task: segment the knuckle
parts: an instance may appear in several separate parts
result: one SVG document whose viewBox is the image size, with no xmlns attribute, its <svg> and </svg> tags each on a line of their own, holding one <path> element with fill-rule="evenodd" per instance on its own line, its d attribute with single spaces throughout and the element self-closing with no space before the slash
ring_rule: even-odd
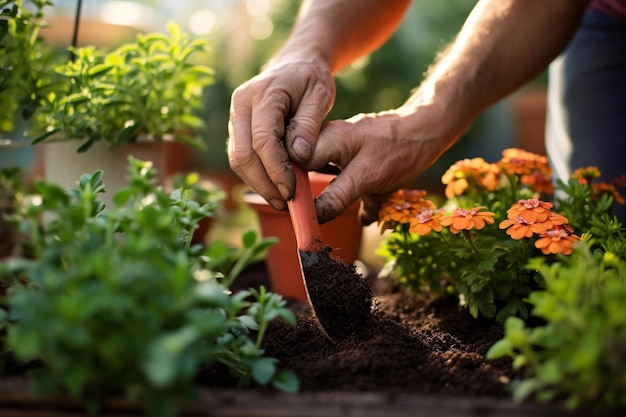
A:
<svg viewBox="0 0 626 417">
<path fill-rule="evenodd" d="M 230 167 L 234 169 L 234 170 L 238 170 L 242 167 L 249 165 L 253 160 L 256 156 L 251 152 L 247 151 L 237 148 L 230 148 L 228 154 L 228 159 Z"/>
</svg>

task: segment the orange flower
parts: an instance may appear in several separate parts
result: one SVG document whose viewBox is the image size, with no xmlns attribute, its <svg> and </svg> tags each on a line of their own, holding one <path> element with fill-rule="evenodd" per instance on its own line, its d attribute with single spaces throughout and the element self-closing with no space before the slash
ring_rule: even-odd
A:
<svg viewBox="0 0 626 417">
<path fill-rule="evenodd" d="M 429 234 L 432 229 L 438 232 L 442 230 L 442 227 L 439 220 L 441 216 L 442 212 L 436 212 L 431 208 L 423 208 L 421 212 L 415 217 L 411 221 L 409 231 L 411 233 L 415 233 L 421 236 L 425 236 Z"/>
<path fill-rule="evenodd" d="M 534 169 L 531 173 L 520 176 L 520 183 L 529 187 L 533 190 L 539 193 L 550 194 L 554 193 L 554 184 L 552 180 L 552 175 L 550 171 L 547 172 L 543 170 L 539 169 Z"/>
<path fill-rule="evenodd" d="M 594 198 L 598 198 L 601 194 L 607 194 L 611 195 L 613 199 L 616 203 L 623 204 L 626 202 L 623 196 L 618 192 L 616 188 L 613 184 L 609 184 L 605 182 L 600 182 L 598 183 L 592 184 L 592 188 L 594 196 Z"/>
<path fill-rule="evenodd" d="M 476 158 L 459 160 L 448 169 L 443 175 L 441 181 L 446 185 L 445 194 L 447 198 L 452 198 L 455 196 L 461 195 L 472 186 L 492 191 L 496 189 L 499 184 L 498 179 L 500 172 L 497 166 L 487 163 L 483 158 L 477 157 Z"/>
<path fill-rule="evenodd" d="M 530 237 L 534 234 L 541 234 L 557 226 L 565 225 L 569 222 L 565 216 L 551 212 L 552 204 L 535 198 L 524 200 L 520 200 L 507 211 L 507 218 L 498 225 L 502 229 L 507 229 L 506 233 L 514 239 L 517 240 Z"/>
<path fill-rule="evenodd" d="M 588 166 L 588 167 L 576 169 L 571 175 L 571 179 L 586 180 L 591 183 L 592 180 L 600 178 L 602 172 L 595 166 Z"/>
<path fill-rule="evenodd" d="M 515 219 L 519 217 L 523 218 L 526 222 L 530 223 L 545 222 L 551 214 L 552 203 L 542 201 L 536 198 L 531 198 L 526 200 L 522 199 L 512 206 L 507 211 L 507 219 Z"/>
<path fill-rule="evenodd" d="M 479 206 L 469 210 L 458 208 L 453 210 L 452 214 L 441 219 L 440 224 L 444 226 L 449 226 L 450 231 L 455 234 L 462 230 L 480 229 L 484 228 L 485 224 L 493 224 L 495 213 L 486 211 L 484 212 L 479 212 L 486 206 Z"/>
<path fill-rule="evenodd" d="M 546 156 L 540 155 L 516 148 L 507 148 L 502 153 L 503 157 L 497 164 L 501 169 L 509 173 L 519 175 L 521 176 L 530 175 L 537 170 L 545 174 L 543 175 L 551 176 L 551 170 Z"/>
<path fill-rule="evenodd" d="M 382 225 L 382 229 L 394 228 L 396 224 L 409 224 L 413 218 L 420 214 L 423 208 L 435 209 L 435 205 L 432 201 L 424 199 L 427 193 L 426 191 L 420 190 L 400 189 L 390 195 L 383 204 L 379 213 L 378 225 Z"/>
<path fill-rule="evenodd" d="M 535 233 L 543 233 L 548 229 L 541 223 L 537 223 L 529 222 L 520 216 L 518 216 L 514 218 L 509 218 L 501 222 L 499 226 L 502 230 L 503 229 L 507 228 L 506 232 L 512 239 L 519 240 L 525 237 L 530 238 Z"/>
<path fill-rule="evenodd" d="M 558 226 L 541 234 L 539 239 L 535 243 L 535 247 L 541 250 L 544 255 L 553 254 L 560 254 L 568 255 L 572 253 L 573 245 L 581 239 L 578 236 L 571 234 L 573 229 L 566 225 L 562 226 Z"/>
</svg>

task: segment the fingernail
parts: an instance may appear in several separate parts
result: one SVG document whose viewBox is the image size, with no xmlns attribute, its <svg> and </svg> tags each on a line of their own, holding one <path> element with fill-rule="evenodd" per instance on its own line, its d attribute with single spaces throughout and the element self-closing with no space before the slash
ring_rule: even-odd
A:
<svg viewBox="0 0 626 417">
<path fill-rule="evenodd" d="M 312 148 L 302 137 L 298 137 L 293 140 L 292 149 L 293 151 L 299 159 L 303 161 L 307 161 L 311 159 L 312 153 Z"/>
<path fill-rule="evenodd" d="M 277 199 L 271 199 L 269 202 L 269 203 L 275 210 L 282 211 L 286 210 L 286 204 L 283 200 Z"/>
<path fill-rule="evenodd" d="M 292 196 L 288 188 L 283 184 L 277 184 L 277 187 L 282 197 L 286 200 L 288 200 L 292 198 Z"/>
</svg>

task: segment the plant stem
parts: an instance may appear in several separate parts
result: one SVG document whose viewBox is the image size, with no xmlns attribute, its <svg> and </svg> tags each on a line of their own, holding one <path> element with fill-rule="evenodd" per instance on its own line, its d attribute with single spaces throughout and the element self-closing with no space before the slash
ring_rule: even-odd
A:
<svg viewBox="0 0 626 417">
<path fill-rule="evenodd" d="M 482 259 L 482 254 L 474 242 L 474 235 L 468 230 L 463 230 L 463 235 L 466 239 L 471 247 L 476 260 L 479 261 Z"/>
</svg>

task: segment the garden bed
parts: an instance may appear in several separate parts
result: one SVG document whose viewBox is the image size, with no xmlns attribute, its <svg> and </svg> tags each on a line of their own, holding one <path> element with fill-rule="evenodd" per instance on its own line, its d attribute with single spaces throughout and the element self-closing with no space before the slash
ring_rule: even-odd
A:
<svg viewBox="0 0 626 417">
<path fill-rule="evenodd" d="M 390 281 L 371 278 L 376 293 L 374 317 L 370 325 L 343 341 L 332 343 L 322 334 L 306 304 L 292 302 L 291 307 L 298 316 L 298 325 L 294 328 L 276 320 L 268 330 L 264 345 L 268 355 L 278 358 L 280 366 L 297 372 L 302 385 L 300 394 L 290 394 L 264 388 L 238 390 L 231 385 L 226 374 L 220 371 L 201 372 L 197 381 L 201 388 L 201 402 L 183 405 L 181 416 L 250 416 L 279 417 L 363 416 L 368 417 L 409 416 L 533 416 L 594 416 L 591 410 L 567 411 L 558 404 L 515 403 L 510 399 L 506 383 L 515 378 L 508 360 L 487 361 L 484 356 L 489 347 L 502 336 L 502 327 L 488 320 L 475 320 L 452 300 L 438 300 L 412 294 L 394 286 Z M 4 377 L 0 389 L 0 416 L 54 417 L 86 415 L 80 404 L 61 396 L 35 397 L 29 394 L 26 381 L 22 376 Z M 103 416 L 142 416 L 142 407 L 129 401 L 112 399 L 104 405 Z M 266 271 L 261 263 L 249 268 L 238 280 L 237 286 L 243 287 L 267 284 Z M 619 414 L 597 413 L 603 417 Z"/>
</svg>

